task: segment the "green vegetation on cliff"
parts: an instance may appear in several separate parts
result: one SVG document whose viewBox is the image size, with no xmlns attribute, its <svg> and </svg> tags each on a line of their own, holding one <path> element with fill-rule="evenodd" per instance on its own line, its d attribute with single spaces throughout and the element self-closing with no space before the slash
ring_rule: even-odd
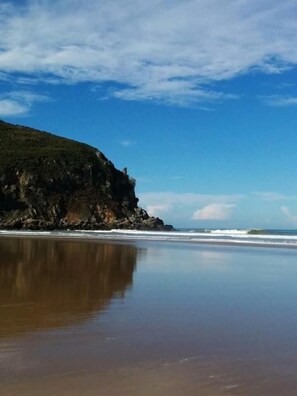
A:
<svg viewBox="0 0 297 396">
<path fill-rule="evenodd" d="M 15 167 L 29 171 L 40 171 L 40 165 L 47 174 L 52 172 L 58 170 L 61 163 L 65 164 L 71 169 L 79 168 L 89 161 L 93 162 L 96 161 L 96 154 L 98 151 L 94 148 L 85 144 L 81 143 L 65 138 L 60 137 L 46 132 L 42 132 L 31 128 L 10 124 L 0 121 L 0 148 L 1 152 L 0 163 L 0 171 Z M 100 153 L 101 160 L 107 160 L 101 152 Z"/>
</svg>

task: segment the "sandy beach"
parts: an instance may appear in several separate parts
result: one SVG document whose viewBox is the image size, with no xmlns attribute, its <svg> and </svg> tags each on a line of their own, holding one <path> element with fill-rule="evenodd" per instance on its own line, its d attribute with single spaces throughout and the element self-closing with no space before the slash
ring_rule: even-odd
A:
<svg viewBox="0 0 297 396">
<path fill-rule="evenodd" d="M 88 395 L 214 395 L 295 395 L 297 384 L 297 344 L 295 334 L 297 319 L 294 314 L 297 296 L 294 280 L 297 274 L 295 251 L 291 249 L 277 249 L 203 244 L 144 241 L 104 241 L 52 238 L 0 237 L 0 395 Z"/>
</svg>

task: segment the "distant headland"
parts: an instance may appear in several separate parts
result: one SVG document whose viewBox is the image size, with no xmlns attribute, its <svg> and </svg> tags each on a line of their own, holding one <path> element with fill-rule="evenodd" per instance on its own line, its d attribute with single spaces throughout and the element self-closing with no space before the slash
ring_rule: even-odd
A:
<svg viewBox="0 0 297 396">
<path fill-rule="evenodd" d="M 82 143 L 27 127 L 7 123 L 0 120 L 0 229 L 56 230 L 54 229 L 98 229 L 102 230 L 117 229 L 160 230 L 173 230 L 172 225 L 165 225 L 161 219 L 149 216 L 145 210 L 138 207 L 138 199 L 135 195 L 135 179 L 129 177 L 126 168 L 122 171 L 116 169 L 111 161 L 95 148 Z"/>
</svg>

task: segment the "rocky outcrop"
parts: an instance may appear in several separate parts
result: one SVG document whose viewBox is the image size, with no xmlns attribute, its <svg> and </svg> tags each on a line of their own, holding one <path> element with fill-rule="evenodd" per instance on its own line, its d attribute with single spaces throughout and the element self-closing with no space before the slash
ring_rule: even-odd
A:
<svg viewBox="0 0 297 396">
<path fill-rule="evenodd" d="M 166 226 L 161 219 L 149 216 L 146 211 L 138 207 L 138 200 L 135 195 L 135 180 L 129 177 L 126 170 L 120 171 L 98 150 L 85 144 L 29 128 L 11 124 L 0 121 L 0 229 L 30 229 L 34 230 L 63 229 L 110 229 L 114 228 L 148 230 L 170 230 L 173 226 Z"/>
</svg>

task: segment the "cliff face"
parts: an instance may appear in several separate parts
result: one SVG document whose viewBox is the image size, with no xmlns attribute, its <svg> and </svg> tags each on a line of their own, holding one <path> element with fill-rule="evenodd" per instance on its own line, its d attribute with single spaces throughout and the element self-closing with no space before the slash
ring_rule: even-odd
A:
<svg viewBox="0 0 297 396">
<path fill-rule="evenodd" d="M 0 228 L 5 229 L 106 229 L 119 228 L 153 230 L 170 229 L 170 226 L 165 226 L 162 220 L 149 216 L 144 210 L 138 207 L 134 189 L 135 181 L 124 172 L 117 170 L 112 163 L 98 150 L 88 145 L 29 128 L 10 124 L 0 121 Z"/>
</svg>

